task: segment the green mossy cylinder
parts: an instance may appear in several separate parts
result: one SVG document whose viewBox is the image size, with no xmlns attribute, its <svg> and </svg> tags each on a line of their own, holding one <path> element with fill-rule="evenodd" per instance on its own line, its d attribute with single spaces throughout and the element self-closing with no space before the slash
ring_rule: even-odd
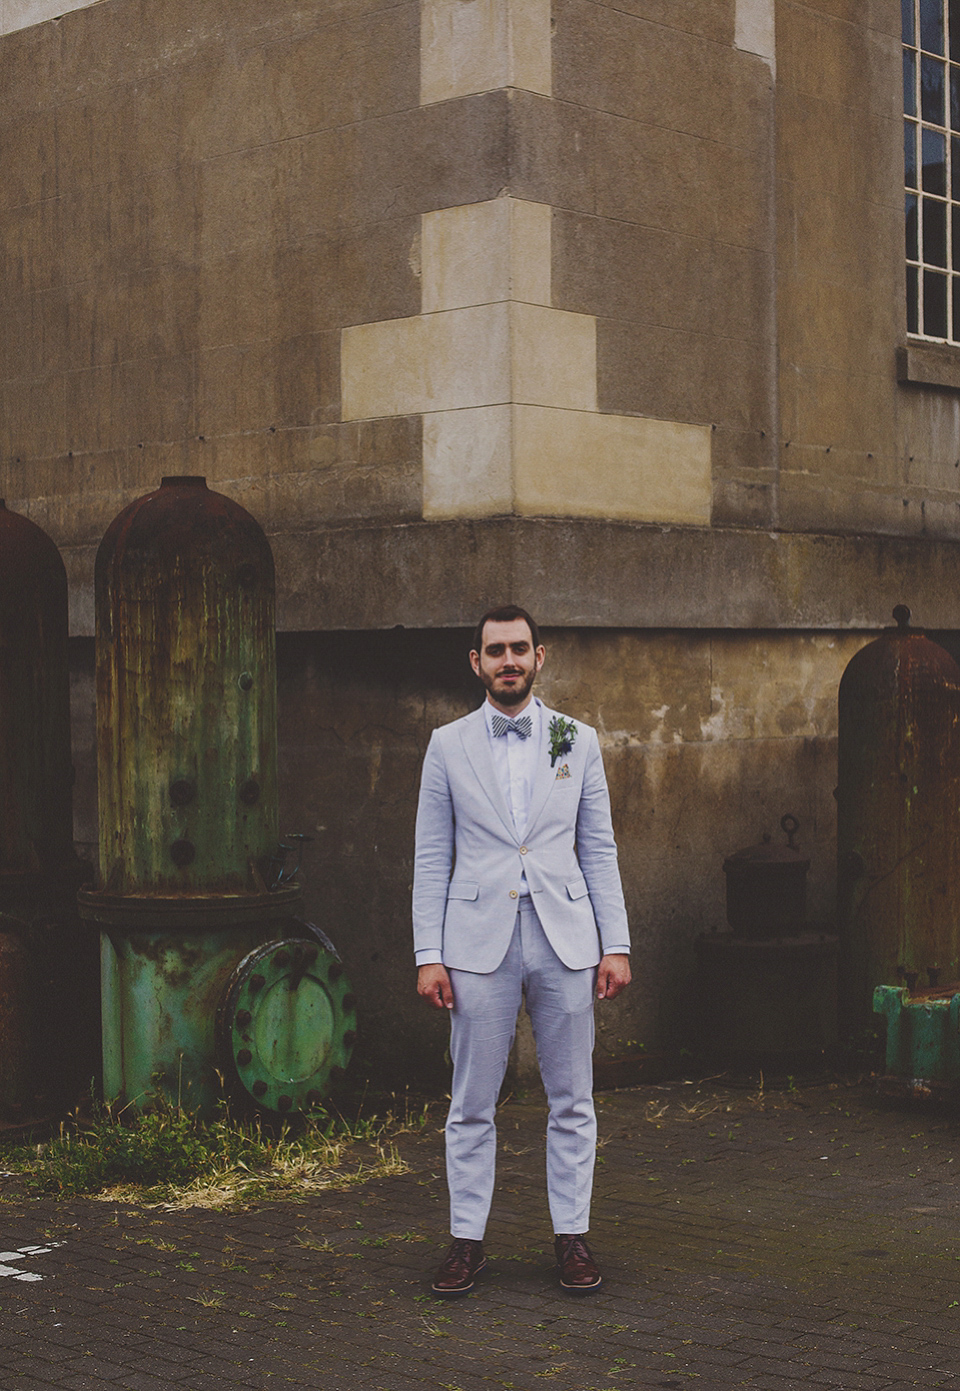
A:
<svg viewBox="0 0 960 1391">
<path fill-rule="evenodd" d="M 275 579 L 272 552 L 260 525 L 241 506 L 207 488 L 204 478 L 174 477 L 124 509 L 107 530 L 98 552 L 95 569 L 98 760 L 100 819 L 100 889 L 111 895 L 159 896 L 262 893 L 278 840 L 276 736 Z"/>
</svg>

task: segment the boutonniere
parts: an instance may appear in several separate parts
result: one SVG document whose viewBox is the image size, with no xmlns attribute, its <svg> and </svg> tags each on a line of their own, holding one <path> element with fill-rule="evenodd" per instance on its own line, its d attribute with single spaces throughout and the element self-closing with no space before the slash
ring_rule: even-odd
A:
<svg viewBox="0 0 960 1391">
<path fill-rule="evenodd" d="M 576 726 L 574 722 L 561 716 L 555 716 L 551 721 L 549 726 L 550 742 L 551 768 L 555 766 L 557 759 L 562 756 L 570 753 L 576 738 Z"/>
</svg>

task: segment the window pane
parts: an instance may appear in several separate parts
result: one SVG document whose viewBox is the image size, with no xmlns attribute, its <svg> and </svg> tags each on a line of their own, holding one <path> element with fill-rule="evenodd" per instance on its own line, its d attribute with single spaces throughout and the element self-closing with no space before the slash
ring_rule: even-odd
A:
<svg viewBox="0 0 960 1391">
<path fill-rule="evenodd" d="M 917 188 L 917 165 L 916 142 L 917 127 L 911 122 L 904 121 L 904 153 L 905 183 L 908 188 Z"/>
<path fill-rule="evenodd" d="M 908 333 L 919 333 L 918 290 L 918 272 L 916 267 L 907 266 L 907 325 Z"/>
<path fill-rule="evenodd" d="M 914 36 L 914 0 L 901 0 L 902 38 L 904 43 L 913 45 L 915 41 Z M 952 4 L 956 0 L 951 0 Z"/>
<path fill-rule="evenodd" d="M 924 198 L 922 210 L 922 223 L 923 261 L 929 265 L 941 266 L 945 268 L 947 264 L 946 249 L 946 203 Z"/>
<path fill-rule="evenodd" d="M 942 0 L 920 0 L 920 25 L 921 47 L 930 53 L 944 54 L 943 7 Z"/>
<path fill-rule="evenodd" d="M 903 56 L 904 86 L 904 111 L 907 116 L 916 116 L 916 55 L 910 51 L 904 51 Z"/>
<path fill-rule="evenodd" d="M 906 199 L 905 216 L 905 230 L 906 256 L 908 260 L 919 260 L 918 223 L 918 212 L 917 208 L 918 200 L 915 195 L 908 195 Z"/>
<path fill-rule="evenodd" d="M 960 277 L 952 277 L 952 321 L 953 325 L 951 336 L 951 341 L 958 341 L 958 334 L 960 334 Z"/>
<path fill-rule="evenodd" d="M 945 84 L 944 62 L 924 56 L 921 60 L 921 107 L 923 120 L 941 126 L 945 124 Z"/>
<path fill-rule="evenodd" d="M 951 248 L 951 254 L 952 268 L 958 267 L 958 256 L 960 256 L 960 207 L 954 204 L 951 208 L 952 233 Z"/>
<path fill-rule="evenodd" d="M 948 10 L 950 31 L 950 56 L 955 61 L 960 61 L 960 0 L 949 0 L 949 6 Z"/>
<path fill-rule="evenodd" d="M 923 271 L 923 331 L 927 336 L 946 338 L 946 308 L 947 276 L 935 272 Z"/>
<path fill-rule="evenodd" d="M 922 178 L 924 191 L 946 197 L 946 137 L 938 132 L 925 127 L 922 131 Z"/>
</svg>

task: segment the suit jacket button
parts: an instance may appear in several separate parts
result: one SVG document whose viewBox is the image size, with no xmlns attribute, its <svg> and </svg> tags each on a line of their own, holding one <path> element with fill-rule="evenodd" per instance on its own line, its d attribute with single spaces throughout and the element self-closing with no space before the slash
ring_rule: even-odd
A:
<svg viewBox="0 0 960 1391">
<path fill-rule="evenodd" d="M 515 889 L 510 891 L 510 897 L 515 900 L 518 896 L 518 893 Z"/>
<path fill-rule="evenodd" d="M 525 855 L 528 851 L 526 846 L 521 846 L 519 853 Z"/>
</svg>

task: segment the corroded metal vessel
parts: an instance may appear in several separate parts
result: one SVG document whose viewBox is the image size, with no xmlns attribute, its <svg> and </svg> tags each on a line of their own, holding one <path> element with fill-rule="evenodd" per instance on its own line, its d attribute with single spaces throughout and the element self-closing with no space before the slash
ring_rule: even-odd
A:
<svg viewBox="0 0 960 1391">
<path fill-rule="evenodd" d="M 104 535 L 96 561 L 98 760 L 100 808 L 100 883 L 80 896 L 81 914 L 100 927 L 104 1089 L 106 1097 L 144 1106 L 157 1091 L 201 1114 L 212 1114 L 226 1081 L 237 1098 L 282 1112 L 314 1106 L 349 1060 L 355 1029 L 355 1004 L 335 952 L 321 932 L 293 917 L 300 893 L 278 843 L 274 565 L 269 543 L 256 520 L 234 501 L 207 488 L 203 477 L 174 477 L 121 512 Z"/>
<path fill-rule="evenodd" d="M 50 877 L 74 866 L 68 658 L 67 580 L 63 562 L 53 541 L 34 523 L 0 503 L 0 906 L 9 909 Z"/>
<path fill-rule="evenodd" d="M 98 759 L 101 887 L 110 894 L 167 895 L 264 892 L 277 842 L 276 689 L 273 558 L 263 530 L 244 508 L 208 488 L 203 477 L 165 478 L 158 490 L 134 502 L 115 519 L 103 538 L 96 560 Z"/>
<path fill-rule="evenodd" d="M 946 651 L 909 626 L 910 611 L 902 605 L 893 610 L 897 625 L 866 646 L 848 664 L 839 686 L 838 773 L 838 919 L 841 938 L 841 1009 L 854 1025 L 870 1023 L 875 986 L 894 985 L 914 973 L 926 980 L 932 970 L 945 982 L 960 978 L 960 835 L 960 669 Z"/>
<path fill-rule="evenodd" d="M 0 1015 L 0 1108 L 16 1112 L 38 1094 L 72 1104 L 96 1068 L 96 959 L 77 919 L 75 895 L 83 871 L 74 851 L 70 730 L 67 577 L 58 548 L 39 526 L 0 503 Z"/>
</svg>

